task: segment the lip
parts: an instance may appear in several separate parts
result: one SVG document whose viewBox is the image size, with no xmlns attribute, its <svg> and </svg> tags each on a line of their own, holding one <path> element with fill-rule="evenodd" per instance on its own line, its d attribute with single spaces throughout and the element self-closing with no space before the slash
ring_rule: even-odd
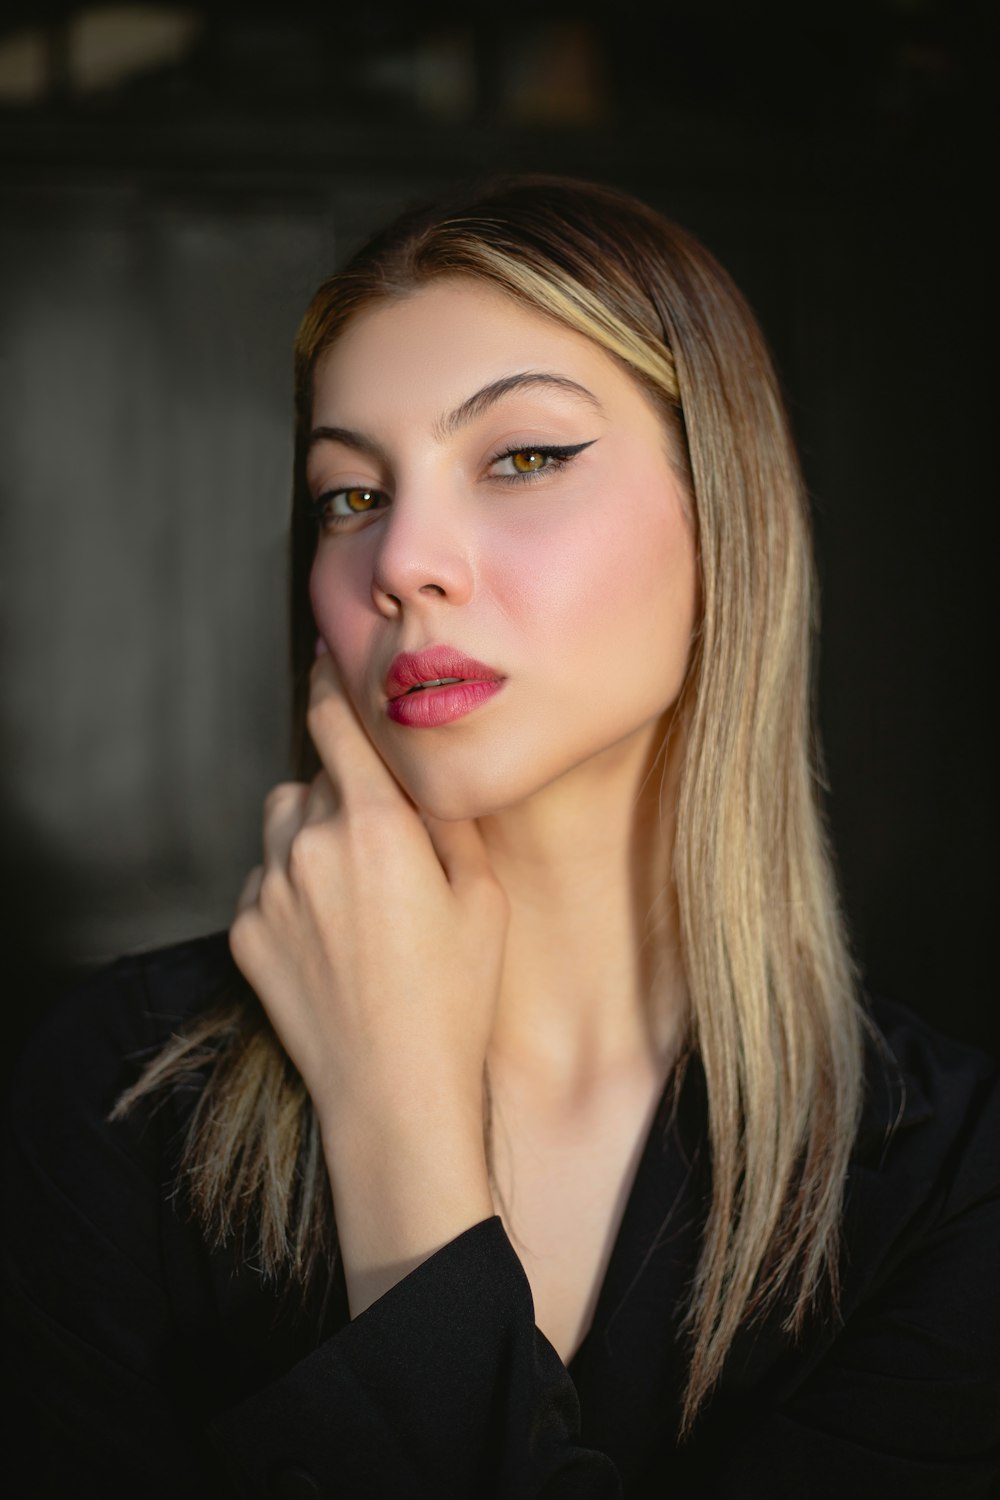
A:
<svg viewBox="0 0 1000 1500">
<path fill-rule="evenodd" d="M 431 647 L 417 653 L 401 652 L 393 659 L 384 682 L 384 691 L 391 702 L 424 682 L 444 678 L 462 678 L 465 682 L 486 683 L 502 681 L 502 673 L 450 646 L 441 645 Z"/>
<path fill-rule="evenodd" d="M 387 702 L 386 709 L 387 715 L 394 723 L 411 728 L 431 728 L 446 724 L 466 716 L 501 690 L 504 685 L 504 678 L 488 681 L 466 681 L 436 688 L 426 689 L 416 693 L 405 693 Z"/>
</svg>

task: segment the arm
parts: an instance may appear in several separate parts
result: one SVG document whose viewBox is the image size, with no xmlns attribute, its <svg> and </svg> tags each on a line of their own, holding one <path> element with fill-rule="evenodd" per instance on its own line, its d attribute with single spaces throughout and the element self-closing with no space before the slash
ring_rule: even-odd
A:
<svg viewBox="0 0 1000 1500">
<path fill-rule="evenodd" d="M 432 835 L 372 746 L 344 694 L 329 655 L 314 667 L 309 727 L 326 768 L 309 787 L 293 784 L 275 788 L 265 809 L 264 864 L 248 879 L 229 938 L 235 961 L 256 992 L 310 1094 L 320 1123 L 352 1313 L 357 1314 L 433 1251 L 493 1212 L 482 1131 L 483 1071 L 500 976 L 507 921 L 506 897 L 492 874 L 475 824 L 438 825 Z"/>
<path fill-rule="evenodd" d="M 278 1333 L 281 1342 L 300 1351 L 277 1378 L 246 1378 L 234 1365 L 246 1328 L 271 1326 L 279 1304 L 261 1292 L 247 1319 L 215 1303 L 211 1285 L 229 1286 L 236 1261 L 222 1252 L 210 1280 L 195 1235 L 166 1203 L 171 1167 L 160 1126 L 175 1130 L 171 1109 L 109 1125 L 106 1111 L 134 1069 L 128 1059 L 160 1042 L 140 1023 L 150 1010 L 162 1010 L 163 984 L 147 995 L 142 962 L 128 961 L 92 983 L 37 1040 L 21 1067 L 8 1140 L 5 1278 L 8 1373 L 20 1420 L 11 1428 L 23 1459 L 18 1494 L 223 1500 L 230 1496 L 278 1497 L 295 1482 L 303 1495 L 560 1495 L 564 1473 L 572 1476 L 571 1496 L 615 1497 L 620 1489 L 609 1459 L 580 1447 L 576 1390 L 555 1353 L 534 1326 L 530 1289 L 497 1218 L 491 1218 L 456 1237 L 324 1342 Z M 205 987 L 198 967 L 171 963 L 170 989 Z"/>
<path fill-rule="evenodd" d="M 293 1450 L 312 1453 L 312 1473 L 333 1485 L 336 1471 L 376 1476 L 387 1494 L 536 1495 L 616 1495 L 619 1481 L 608 1458 L 579 1448 L 576 1392 L 558 1357 L 535 1328 L 529 1283 L 494 1211 L 483 1141 L 482 1085 L 506 938 L 507 906 L 474 823 L 444 824 L 418 814 L 371 745 L 344 693 L 329 656 L 314 667 L 309 728 L 325 768 L 310 787 L 284 786 L 271 795 L 265 822 L 263 867 L 248 881 L 230 936 L 234 959 L 259 996 L 309 1091 L 320 1122 L 353 1323 L 317 1354 L 290 1401 L 285 1429 Z M 216 1429 L 237 1452 L 257 1425 L 259 1410 Z"/>
<path fill-rule="evenodd" d="M 468 1229 L 401 1280 L 279 1383 L 225 1414 L 211 1427 L 212 1436 L 243 1476 L 246 1495 L 265 1499 L 276 1476 L 297 1475 L 305 1493 L 325 1497 L 377 1495 L 419 1500 L 620 1500 L 622 1485 L 609 1457 L 580 1445 L 580 1413 L 575 1387 L 555 1351 L 535 1326 L 530 1287 L 498 1217 Z"/>
</svg>

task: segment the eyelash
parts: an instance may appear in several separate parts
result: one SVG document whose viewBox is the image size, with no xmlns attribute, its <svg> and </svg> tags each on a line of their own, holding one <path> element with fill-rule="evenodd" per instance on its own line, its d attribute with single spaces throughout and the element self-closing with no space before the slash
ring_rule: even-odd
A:
<svg viewBox="0 0 1000 1500">
<path fill-rule="evenodd" d="M 495 455 L 490 461 L 489 468 L 516 455 L 538 453 L 548 460 L 541 469 L 518 473 L 491 476 L 496 482 L 512 484 L 532 483 L 545 474 L 562 468 L 595 440 L 566 446 L 540 444 L 514 445 Z M 326 509 L 336 497 L 355 491 L 380 497 L 384 492 L 360 484 L 327 491 L 307 503 L 307 514 L 325 529 L 338 529 L 363 516 L 371 514 L 385 507 L 374 507 L 370 510 L 346 515 L 330 515 Z"/>
<path fill-rule="evenodd" d="M 551 461 L 541 469 L 526 472 L 492 476 L 502 482 L 531 482 L 544 473 L 562 468 L 584 449 L 590 446 L 590 441 L 579 444 L 567 446 L 537 444 L 512 446 L 494 456 L 489 465 L 490 469 L 498 463 L 519 454 L 528 454 L 539 453 Z"/>
</svg>

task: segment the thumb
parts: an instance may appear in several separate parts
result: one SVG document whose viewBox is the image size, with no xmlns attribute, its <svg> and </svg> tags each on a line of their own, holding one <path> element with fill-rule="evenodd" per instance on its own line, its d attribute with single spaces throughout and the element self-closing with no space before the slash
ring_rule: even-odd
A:
<svg viewBox="0 0 1000 1500">
<path fill-rule="evenodd" d="M 486 883 L 498 885 L 481 832 L 474 819 L 448 821 L 423 813 L 422 817 L 433 846 L 450 884 L 455 891 L 473 884 Z"/>
</svg>

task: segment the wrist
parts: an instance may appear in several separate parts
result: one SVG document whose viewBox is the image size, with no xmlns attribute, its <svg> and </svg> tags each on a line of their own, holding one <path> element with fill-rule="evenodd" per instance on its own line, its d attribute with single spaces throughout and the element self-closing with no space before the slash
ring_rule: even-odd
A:
<svg viewBox="0 0 1000 1500">
<path fill-rule="evenodd" d="M 401 1150 L 419 1149 L 420 1141 L 454 1134 L 483 1143 L 483 1077 L 456 1077 L 453 1071 L 433 1070 L 409 1058 L 401 1067 L 357 1069 L 349 1080 L 340 1079 L 324 1098 L 313 1098 L 328 1162 L 331 1153 L 344 1153 L 346 1140 L 373 1145 L 380 1140 L 396 1142 Z"/>
<path fill-rule="evenodd" d="M 445 1091 L 423 1090 L 417 1095 L 383 1097 L 371 1093 L 351 1111 L 343 1107 L 329 1113 L 321 1123 L 323 1147 L 333 1195 L 338 1238 L 353 1317 L 443 1245 L 495 1212 L 487 1169 L 480 1101 L 475 1106 Z"/>
</svg>

